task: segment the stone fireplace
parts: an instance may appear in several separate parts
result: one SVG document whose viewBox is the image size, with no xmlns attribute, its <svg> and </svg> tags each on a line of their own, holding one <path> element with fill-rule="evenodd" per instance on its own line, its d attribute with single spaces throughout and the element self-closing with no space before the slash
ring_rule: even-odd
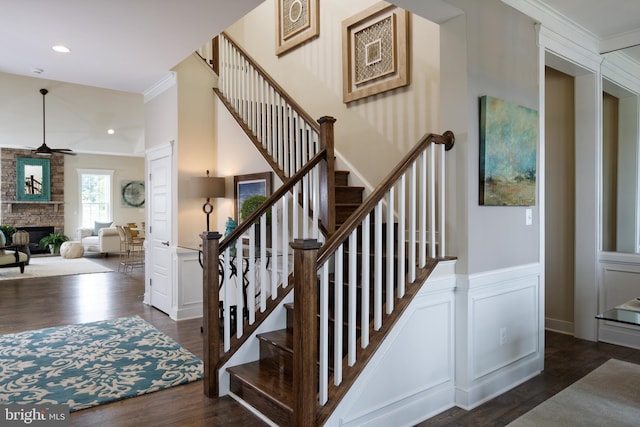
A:
<svg viewBox="0 0 640 427">
<path fill-rule="evenodd" d="M 28 150 L 1 148 L 0 153 L 0 207 L 0 224 L 12 225 L 18 229 L 25 229 L 29 227 L 53 227 L 54 232 L 64 232 L 64 155 L 57 154 L 49 157 L 50 163 L 50 201 L 46 202 L 34 201 L 16 201 L 17 176 L 16 171 L 16 158 L 37 158 Z"/>
<path fill-rule="evenodd" d="M 50 249 L 46 248 L 43 248 L 39 245 L 40 239 L 54 232 L 54 226 L 38 226 L 36 227 L 22 227 L 18 230 L 23 230 L 29 232 L 29 251 L 31 254 L 48 253 Z"/>
</svg>

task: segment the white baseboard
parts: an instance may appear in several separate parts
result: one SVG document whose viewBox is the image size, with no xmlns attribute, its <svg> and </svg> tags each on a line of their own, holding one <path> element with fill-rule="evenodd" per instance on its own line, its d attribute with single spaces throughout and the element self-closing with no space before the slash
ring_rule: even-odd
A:
<svg viewBox="0 0 640 427">
<path fill-rule="evenodd" d="M 551 331 L 574 336 L 574 323 L 572 322 L 554 319 L 549 318 L 545 318 L 545 329 Z"/>
</svg>

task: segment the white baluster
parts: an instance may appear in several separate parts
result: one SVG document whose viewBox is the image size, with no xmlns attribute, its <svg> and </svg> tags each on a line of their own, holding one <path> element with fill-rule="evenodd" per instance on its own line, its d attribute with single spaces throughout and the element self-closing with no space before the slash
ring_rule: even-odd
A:
<svg viewBox="0 0 640 427">
<path fill-rule="evenodd" d="M 277 288 L 279 284 L 278 269 L 278 252 L 282 252 L 279 250 L 278 233 L 278 220 L 277 222 L 278 213 L 277 204 L 273 204 L 271 210 L 271 240 L 272 238 L 271 247 L 271 291 L 272 299 L 276 299 L 277 295 Z M 264 258 L 263 262 L 269 263 L 268 258 Z"/>
<path fill-rule="evenodd" d="M 313 187 L 312 192 L 312 237 L 318 240 L 319 236 L 319 224 L 320 202 L 320 196 L 319 167 L 315 166 L 311 171 Z"/>
<path fill-rule="evenodd" d="M 409 282 L 413 283 L 416 279 L 416 235 L 417 231 L 416 226 L 417 193 L 416 172 L 416 164 L 414 161 L 410 167 L 409 174 L 410 178 L 409 222 L 409 276 Z"/>
<path fill-rule="evenodd" d="M 370 286 L 370 235 L 371 231 L 370 226 L 370 215 L 367 215 L 364 220 L 362 226 L 362 234 L 361 263 L 362 267 L 361 276 L 361 287 L 362 291 L 361 300 L 361 344 L 362 348 L 366 348 L 369 344 L 369 316 L 370 310 L 369 306 Z"/>
<path fill-rule="evenodd" d="M 427 199 L 426 195 L 427 189 L 426 150 L 421 153 L 420 166 L 420 193 L 424 195 L 420 199 L 419 224 L 419 267 L 422 268 L 426 266 L 426 247 L 427 243 L 426 241 L 427 219 Z"/>
<path fill-rule="evenodd" d="M 320 296 L 319 343 L 319 401 L 322 406 L 327 402 L 328 398 L 329 356 L 328 358 L 329 346 L 329 263 L 325 263 L 321 268 Z"/>
<path fill-rule="evenodd" d="M 374 329 L 379 330 L 382 326 L 382 286 L 383 282 L 382 271 L 382 202 L 377 202 L 375 209 L 375 214 L 374 218 L 375 228 L 375 235 L 374 242 L 375 246 L 374 253 L 374 315 Z"/>
<path fill-rule="evenodd" d="M 400 179 L 399 187 L 398 214 L 398 230 L 396 238 L 398 245 L 398 254 L 397 258 L 398 272 L 398 283 L 397 294 L 398 298 L 402 298 L 404 296 L 405 290 L 406 270 L 404 266 L 406 265 L 405 260 L 405 226 L 406 204 L 406 174 L 403 174 Z"/>
<path fill-rule="evenodd" d="M 349 237 L 349 244 L 348 269 L 349 273 L 348 284 L 348 318 L 347 322 L 348 334 L 348 365 L 353 366 L 356 361 L 356 342 L 357 338 L 356 333 L 357 295 L 357 227 Z"/>
<path fill-rule="evenodd" d="M 431 143 L 428 150 L 429 162 L 429 248 L 429 253 L 430 257 L 436 257 L 436 180 L 435 157 L 435 143 Z"/>
<path fill-rule="evenodd" d="M 446 160 L 445 153 L 445 148 L 444 144 L 439 144 L 438 146 L 440 157 L 439 163 L 440 167 L 439 192 L 440 192 L 439 203 L 440 208 L 439 217 L 439 256 L 443 259 L 445 256 L 445 234 L 446 212 L 446 199 L 445 201 L 446 189 L 445 183 L 446 175 L 445 164 Z"/>
<path fill-rule="evenodd" d="M 254 228 L 252 226 L 249 230 L 249 247 L 246 249 L 248 258 L 244 261 L 245 251 L 243 237 L 240 237 L 236 242 L 236 258 L 239 260 L 238 265 L 238 274 L 241 279 L 241 286 L 245 287 L 245 280 L 247 280 L 246 287 L 246 291 L 248 296 L 247 300 L 248 318 L 248 323 L 251 325 L 255 323 L 256 301 L 255 253 L 255 243 L 252 241 Z M 248 264 L 245 271 L 245 261 Z"/>
<path fill-rule="evenodd" d="M 285 289 L 288 285 L 289 267 L 289 248 L 290 250 L 289 241 L 289 219 L 289 192 L 283 196 L 282 201 L 282 272 L 282 280 L 283 286 Z"/>
<path fill-rule="evenodd" d="M 386 254 L 387 268 L 386 291 L 386 313 L 389 314 L 393 312 L 394 308 L 394 301 L 395 295 L 393 289 L 395 281 L 394 272 L 394 200 L 395 188 L 391 187 L 388 193 L 387 210 L 387 219 Z"/>
<path fill-rule="evenodd" d="M 344 301 L 343 296 L 344 276 L 343 278 L 344 270 L 343 266 L 344 254 L 343 245 L 340 245 L 335 254 L 335 270 L 334 299 L 334 384 L 339 385 L 342 381 L 342 365 L 343 333 L 343 319 Z"/>
<path fill-rule="evenodd" d="M 266 292 L 268 288 L 268 284 L 266 262 L 267 256 L 266 231 L 266 214 L 263 214 L 260 218 L 260 243 L 259 247 L 260 253 L 260 282 L 261 292 Z M 271 298 L 276 298 L 273 294 Z"/>
<path fill-rule="evenodd" d="M 230 301 L 232 293 L 230 282 L 231 278 L 230 257 L 230 248 L 228 248 L 224 251 L 223 260 L 223 265 L 224 271 L 223 273 L 225 277 L 223 289 L 223 313 L 224 317 L 223 326 L 223 348 L 225 352 L 229 351 L 230 347 Z"/>
</svg>

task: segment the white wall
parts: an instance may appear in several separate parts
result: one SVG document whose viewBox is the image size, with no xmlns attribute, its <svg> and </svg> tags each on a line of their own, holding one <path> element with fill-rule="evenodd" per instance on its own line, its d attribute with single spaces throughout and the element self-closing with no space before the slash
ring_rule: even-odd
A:
<svg viewBox="0 0 640 427">
<path fill-rule="evenodd" d="M 458 65 L 467 68 L 466 112 L 458 111 L 452 114 L 465 115 L 467 129 L 453 129 L 457 135 L 456 150 L 466 144 L 466 156 L 461 156 L 455 168 L 467 171 L 466 182 L 460 182 L 456 191 L 464 191 L 465 198 L 463 202 L 467 207 L 468 233 L 466 237 L 468 246 L 468 263 L 459 267 L 471 274 L 489 270 L 505 268 L 539 261 L 539 197 L 533 207 L 533 225 L 527 226 L 525 222 L 525 207 L 495 207 L 479 205 L 479 96 L 488 95 L 533 109 L 538 110 L 538 57 L 534 21 L 497 1 L 482 1 L 456 0 L 451 3 L 464 10 L 466 18 L 466 33 L 459 36 L 466 37 L 467 62 Z M 449 79 L 449 70 L 442 69 L 442 75 Z"/>
<path fill-rule="evenodd" d="M 65 181 L 64 185 L 65 205 L 65 234 L 72 239 L 77 238 L 77 230 L 80 226 L 80 217 L 79 213 L 80 203 L 80 195 L 78 169 L 96 169 L 114 172 L 113 179 L 113 198 L 112 202 L 113 212 L 112 220 L 117 224 L 123 225 L 129 222 L 139 223 L 145 220 L 145 207 L 133 208 L 124 206 L 121 201 L 120 192 L 122 182 L 132 180 L 144 180 L 144 157 L 132 157 L 85 154 L 79 154 L 75 156 L 66 156 L 64 165 Z"/>
<path fill-rule="evenodd" d="M 539 57 L 533 20 L 498 1 L 453 0 L 449 3 L 464 11 L 463 15 L 441 24 L 442 56 L 442 122 L 449 124 L 456 136 L 456 145 L 451 154 L 454 185 L 448 194 L 455 199 L 455 239 L 459 257 L 456 293 L 456 398 L 456 405 L 470 409 L 537 374 L 543 368 L 544 354 L 543 318 L 544 310 L 543 276 L 540 255 L 540 204 L 538 184 L 536 205 L 532 207 L 533 225 L 525 224 L 525 207 L 492 207 L 479 205 L 479 97 L 487 95 L 537 110 L 539 106 L 538 79 Z"/>
</svg>

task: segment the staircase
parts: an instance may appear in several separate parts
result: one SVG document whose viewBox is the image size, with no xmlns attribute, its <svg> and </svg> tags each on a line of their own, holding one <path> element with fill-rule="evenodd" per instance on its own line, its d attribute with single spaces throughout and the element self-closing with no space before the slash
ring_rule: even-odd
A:
<svg viewBox="0 0 640 427">
<path fill-rule="evenodd" d="M 259 360 L 227 368 L 230 375 L 230 391 L 278 425 L 295 425 L 293 415 L 294 399 L 293 380 L 294 332 L 294 304 L 288 303 L 282 306 L 286 313 L 286 328 L 265 333 L 257 334 L 256 338 L 259 342 Z M 338 353 L 340 359 L 347 355 L 348 336 L 348 323 L 336 320 L 335 305 L 329 303 L 329 317 L 328 352 L 330 365 L 334 363 L 334 359 Z M 374 291 L 372 285 L 362 283 L 361 263 L 357 263 L 355 276 L 357 281 L 355 293 L 350 295 L 349 282 L 340 283 L 345 300 L 340 317 L 344 319 L 348 316 L 349 297 L 355 299 L 357 317 L 362 315 L 362 306 L 357 303 L 366 295 L 370 306 L 374 306 Z M 331 274 L 329 280 L 329 302 L 335 299 L 335 287 L 337 283 L 335 274 Z M 335 343 L 334 334 L 336 322 L 341 326 L 343 339 L 340 343 Z M 348 248 L 344 254 L 345 275 L 349 276 L 349 266 L 347 260 L 349 256 Z M 362 259 L 363 251 L 360 241 L 355 252 L 357 259 Z M 397 256 L 392 260 L 393 270 L 397 273 Z M 361 338 L 361 328 L 356 326 L 356 340 Z M 385 300 L 387 287 L 383 285 L 381 299 Z M 371 311 L 368 316 L 368 323 L 375 321 Z M 365 255 L 371 259 L 376 255 L 370 251 Z M 369 232 L 371 239 L 376 233 L 372 228 Z M 320 307 L 317 307 L 316 317 L 320 318 Z M 394 249 L 393 253 L 397 253 L 397 242 L 394 242 Z M 383 265 L 387 265 L 385 253 L 383 255 Z M 340 347 L 335 354 L 336 345 Z M 387 272 L 382 271 L 384 277 Z"/>
<path fill-rule="evenodd" d="M 226 364 L 249 339 L 259 340 L 259 355 L 256 360 L 228 365 L 229 391 L 279 425 L 322 425 L 341 401 L 440 260 L 445 260 L 444 153 L 453 146 L 453 134 L 425 135 L 367 198 L 363 199 L 364 188 L 348 185 L 349 171 L 336 171 L 333 150 L 333 119 L 326 116 L 315 122 L 233 42 L 222 34 L 220 57 L 220 87 L 214 90 L 284 183 L 267 201 L 231 234 L 220 241 L 221 236 L 213 232 L 203 236 L 204 289 L 205 395 L 216 396 L 219 391 L 219 369 Z M 286 322 L 283 328 L 251 335 L 268 319 L 281 316 L 285 310 Z M 232 271 L 243 271 L 243 286 L 217 288 L 220 283 L 231 284 Z M 229 317 L 220 318 L 218 306 L 227 314 L 233 310 L 247 316 L 236 316 L 233 326 Z M 266 238 L 267 213 L 280 220 L 271 225 L 269 242 Z M 283 303 L 293 289 L 294 303 Z M 249 236 L 247 250 L 243 246 L 245 234 Z"/>
</svg>

